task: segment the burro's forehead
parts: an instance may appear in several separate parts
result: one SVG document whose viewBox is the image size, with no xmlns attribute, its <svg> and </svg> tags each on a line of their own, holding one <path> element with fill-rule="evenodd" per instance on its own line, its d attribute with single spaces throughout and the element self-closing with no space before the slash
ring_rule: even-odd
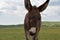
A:
<svg viewBox="0 0 60 40">
<path fill-rule="evenodd" d="M 35 6 L 33 6 L 31 10 L 35 10 L 35 11 L 39 9 Z"/>
<path fill-rule="evenodd" d="M 37 7 L 35 6 L 31 7 L 34 9 L 37 9 Z"/>
<path fill-rule="evenodd" d="M 36 14 L 40 13 L 37 7 L 35 6 L 33 6 L 30 11 L 30 14 Z"/>
</svg>

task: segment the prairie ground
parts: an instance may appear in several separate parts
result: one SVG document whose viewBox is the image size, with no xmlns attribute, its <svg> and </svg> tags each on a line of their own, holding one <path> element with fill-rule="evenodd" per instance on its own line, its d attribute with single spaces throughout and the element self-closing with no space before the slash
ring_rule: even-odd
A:
<svg viewBox="0 0 60 40">
<path fill-rule="evenodd" d="M 0 28 L 0 40 L 25 40 L 24 30 L 23 27 L 14 27 L 16 28 L 12 27 L 14 28 Z M 39 40 L 60 40 L 60 28 L 42 28 L 41 26 L 41 29 L 39 33 Z"/>
<path fill-rule="evenodd" d="M 8 27 L 4 28 L 0 28 L 0 40 L 25 40 L 24 29 L 24 27 L 22 26 L 18 27 L 10 27 L 12 28 Z M 39 33 L 39 40 L 60 40 L 60 27 L 51 27 L 51 25 L 47 25 L 50 27 L 41 27 L 41 29 Z M 44 25 L 43 24 L 43 26 L 44 26 Z"/>
</svg>

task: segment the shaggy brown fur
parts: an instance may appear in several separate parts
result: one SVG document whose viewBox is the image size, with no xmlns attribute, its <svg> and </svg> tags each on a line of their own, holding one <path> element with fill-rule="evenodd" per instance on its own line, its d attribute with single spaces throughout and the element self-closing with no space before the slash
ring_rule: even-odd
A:
<svg viewBox="0 0 60 40">
<path fill-rule="evenodd" d="M 33 40 L 38 40 L 38 35 L 40 30 L 41 24 L 41 17 L 40 12 L 41 12 L 46 9 L 47 6 L 49 2 L 49 0 L 46 1 L 45 3 L 38 7 L 34 6 L 31 5 L 30 0 L 25 0 L 24 3 L 25 3 L 25 7 L 28 11 L 28 12 L 25 17 L 24 23 L 24 27 L 25 31 L 26 40 L 29 40 L 31 34 L 32 37 L 33 35 Z M 34 33 L 29 31 L 32 27 L 36 28 L 36 32 Z M 33 29 L 32 28 L 32 30 L 33 30 Z"/>
</svg>

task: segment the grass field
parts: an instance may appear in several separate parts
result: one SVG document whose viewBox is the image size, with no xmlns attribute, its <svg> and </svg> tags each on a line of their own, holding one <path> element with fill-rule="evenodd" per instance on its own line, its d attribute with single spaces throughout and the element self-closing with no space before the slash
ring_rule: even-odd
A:
<svg viewBox="0 0 60 40">
<path fill-rule="evenodd" d="M 39 33 L 39 40 L 60 40 L 60 27 L 58 27 L 60 24 L 60 23 L 43 23 L 43 24 Z M 24 30 L 23 26 L 19 26 L 21 27 L 12 27 L 0 28 L 0 40 L 25 40 L 24 31 Z M 45 25 L 46 24 L 48 25 Z M 59 24 L 59 25 L 58 26 L 58 24 Z M 43 28 L 43 26 L 44 26 L 44 27 Z M 53 26 L 55 27 L 52 27 Z"/>
</svg>

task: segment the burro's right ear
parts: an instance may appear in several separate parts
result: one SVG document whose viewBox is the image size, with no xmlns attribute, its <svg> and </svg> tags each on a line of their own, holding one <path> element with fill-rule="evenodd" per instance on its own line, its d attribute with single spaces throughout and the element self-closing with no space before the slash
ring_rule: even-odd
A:
<svg viewBox="0 0 60 40">
<path fill-rule="evenodd" d="M 30 4 L 30 0 L 24 0 L 25 8 L 29 11 L 32 7 L 31 2 Z"/>
<path fill-rule="evenodd" d="M 48 5 L 48 4 L 50 0 L 47 0 L 45 3 L 38 7 L 39 11 L 41 12 L 45 10 Z"/>
</svg>

